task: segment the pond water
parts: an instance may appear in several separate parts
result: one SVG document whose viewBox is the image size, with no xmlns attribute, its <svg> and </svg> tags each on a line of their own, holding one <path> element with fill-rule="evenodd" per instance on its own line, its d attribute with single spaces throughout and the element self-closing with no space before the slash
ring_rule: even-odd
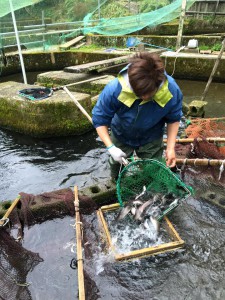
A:
<svg viewBox="0 0 225 300">
<path fill-rule="evenodd" d="M 86 243 L 85 250 L 85 270 L 88 275 L 87 286 L 89 293 L 89 299 L 151 299 L 158 300 L 191 299 L 206 300 L 225 299 L 225 290 L 223 282 L 225 274 L 224 266 L 225 260 L 224 244 L 225 224 L 223 213 L 216 208 L 199 199 L 189 198 L 187 202 L 177 208 L 170 218 L 181 237 L 186 243 L 184 249 L 166 254 L 124 262 L 115 262 L 112 256 L 102 251 L 100 240 L 98 234 L 98 221 L 95 213 L 88 216 L 83 216 Z M 78 137 L 72 137 L 37 139 L 0 129 L 0 201 L 16 198 L 19 192 L 37 194 L 77 185 L 79 189 L 99 182 L 109 177 L 108 155 L 94 131 Z M 27 230 L 23 244 L 25 248 L 39 253 L 43 259 L 28 276 L 27 281 L 32 283 L 29 288 L 33 299 L 59 300 L 64 299 L 77 299 L 77 271 L 70 268 L 71 259 L 75 257 L 74 249 L 75 237 L 74 228 L 69 224 L 75 224 L 72 216 L 61 219 L 57 219 L 34 226 Z M 206 108 L 206 117 L 222 117 L 225 113 L 225 84 L 212 83 L 206 99 L 209 103 Z M 189 102 L 200 98 L 206 83 L 177 80 L 184 94 L 185 101 Z"/>
<path fill-rule="evenodd" d="M 185 241 L 185 246 L 181 249 L 154 256 L 126 261 L 115 261 L 114 254 L 105 247 L 102 242 L 102 237 L 99 233 L 99 224 L 96 214 L 82 216 L 84 236 L 84 249 L 83 256 L 84 260 L 85 286 L 88 300 L 99 299 L 124 299 L 130 300 L 143 299 L 166 300 L 170 299 L 187 300 L 197 299 L 204 300 L 220 300 L 225 298 L 225 289 L 223 281 L 225 274 L 224 266 L 225 258 L 224 246 L 225 220 L 222 212 L 197 199 L 190 198 L 177 208 L 169 218 L 172 222 L 181 238 Z M 38 264 L 33 271 L 28 274 L 27 282 L 31 282 L 29 289 L 33 299 L 54 299 L 58 300 L 65 299 L 78 299 L 77 280 L 78 276 L 77 269 L 70 268 L 71 260 L 76 256 L 74 228 L 70 225 L 74 224 L 73 217 L 67 217 L 63 219 L 57 219 L 33 226 L 26 232 L 23 246 L 27 249 L 37 252 L 44 261 Z"/>
</svg>

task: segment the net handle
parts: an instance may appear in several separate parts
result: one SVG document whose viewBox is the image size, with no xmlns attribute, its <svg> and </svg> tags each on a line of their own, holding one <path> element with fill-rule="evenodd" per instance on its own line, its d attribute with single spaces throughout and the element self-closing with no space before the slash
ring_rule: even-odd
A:
<svg viewBox="0 0 225 300">
<path fill-rule="evenodd" d="M 125 167 L 126 166 L 129 164 L 129 161 L 123 157 L 122 158 L 122 163 Z"/>
</svg>

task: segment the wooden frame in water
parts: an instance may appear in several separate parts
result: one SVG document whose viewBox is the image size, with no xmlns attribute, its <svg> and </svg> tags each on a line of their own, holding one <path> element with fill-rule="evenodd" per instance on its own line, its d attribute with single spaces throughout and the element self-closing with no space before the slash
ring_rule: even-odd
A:
<svg viewBox="0 0 225 300">
<path fill-rule="evenodd" d="M 140 258 L 161 253 L 164 253 L 169 251 L 178 249 L 183 247 L 184 243 L 184 241 L 182 240 L 170 221 L 169 221 L 168 217 L 165 216 L 163 220 L 166 231 L 168 235 L 172 241 L 167 243 L 164 243 L 159 245 L 132 251 L 126 253 L 120 254 L 116 250 L 111 238 L 111 236 L 107 222 L 103 214 L 120 208 L 119 202 L 118 204 L 115 204 L 103 206 L 97 211 L 97 214 L 99 221 L 104 233 L 104 237 L 108 245 L 113 251 L 115 255 L 115 259 L 119 261 L 122 260 L 128 260 L 136 258 Z"/>
</svg>

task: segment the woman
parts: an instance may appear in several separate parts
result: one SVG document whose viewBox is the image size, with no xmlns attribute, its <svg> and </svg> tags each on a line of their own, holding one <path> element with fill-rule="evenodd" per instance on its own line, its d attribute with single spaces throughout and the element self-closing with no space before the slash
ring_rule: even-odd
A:
<svg viewBox="0 0 225 300">
<path fill-rule="evenodd" d="M 182 92 L 172 77 L 166 74 L 163 62 L 156 53 L 142 52 L 137 54 L 131 59 L 129 64 L 119 73 L 118 77 L 107 84 L 101 93 L 97 102 L 92 112 L 93 123 L 99 136 L 105 145 L 111 156 L 109 161 L 111 166 L 112 177 L 116 177 L 123 157 L 130 156 L 135 149 L 138 157 L 143 158 L 151 158 L 158 159 L 162 158 L 163 150 L 163 135 L 165 126 L 167 123 L 167 146 L 165 154 L 167 166 L 174 167 L 176 163 L 175 148 L 175 143 L 182 114 Z M 112 128 L 109 136 L 108 127 Z"/>
</svg>

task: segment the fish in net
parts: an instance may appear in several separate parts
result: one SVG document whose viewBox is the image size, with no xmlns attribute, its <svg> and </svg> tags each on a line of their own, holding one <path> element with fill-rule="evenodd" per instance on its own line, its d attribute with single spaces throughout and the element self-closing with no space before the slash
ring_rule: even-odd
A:
<svg viewBox="0 0 225 300">
<path fill-rule="evenodd" d="M 143 160 L 139 159 L 128 164 L 122 171 L 119 175 L 116 186 L 117 188 L 117 194 L 118 200 L 121 206 L 123 206 L 129 200 L 133 198 L 142 193 L 144 186 L 147 192 L 151 192 L 153 194 L 160 193 L 165 195 L 172 194 L 175 200 L 167 205 L 157 218 L 159 222 L 166 215 L 170 213 L 185 199 L 193 193 L 192 188 L 188 186 L 183 182 L 167 167 L 162 162 L 155 160 L 151 159 L 147 159 Z"/>
</svg>

